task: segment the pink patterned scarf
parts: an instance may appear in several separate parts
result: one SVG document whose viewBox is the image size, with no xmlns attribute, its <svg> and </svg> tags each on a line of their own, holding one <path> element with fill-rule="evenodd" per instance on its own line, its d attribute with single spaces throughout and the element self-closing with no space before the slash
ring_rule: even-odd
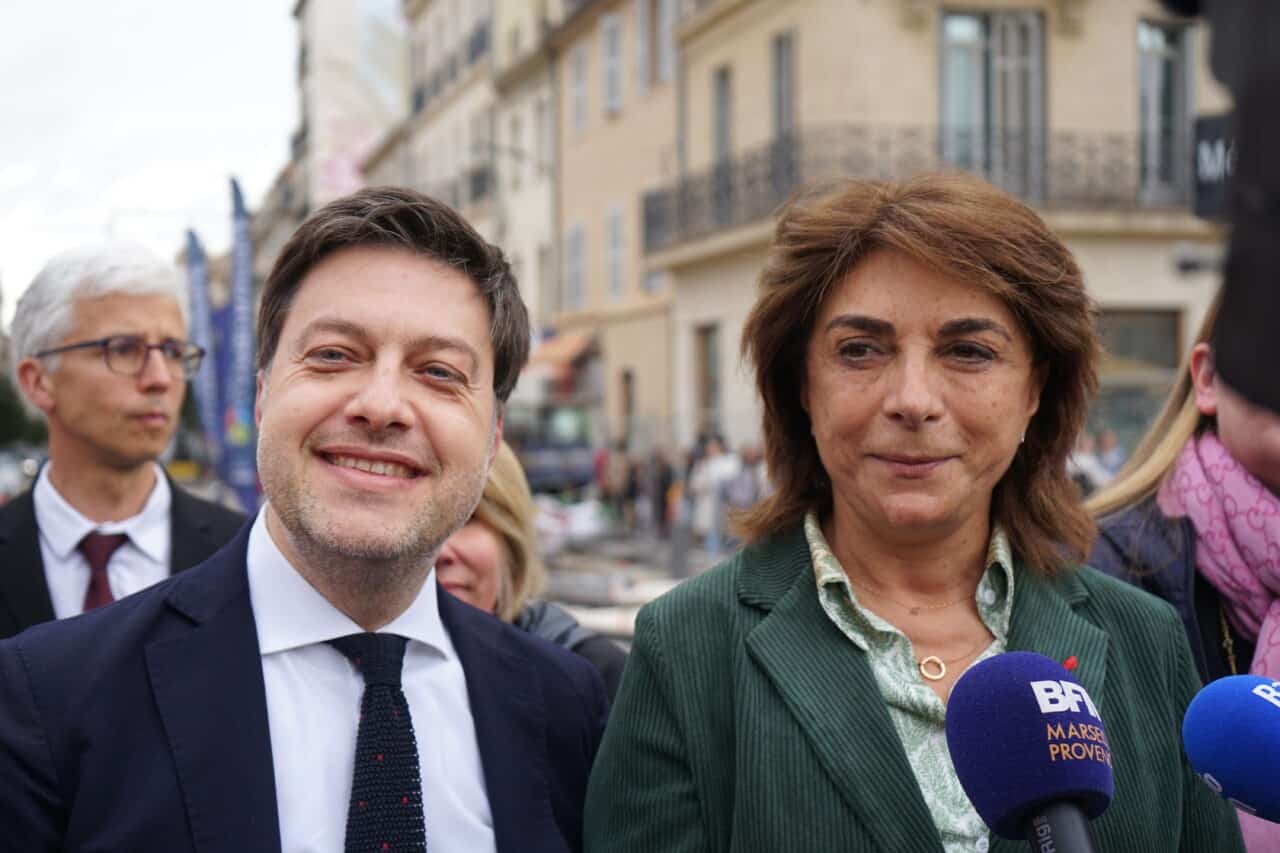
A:
<svg viewBox="0 0 1280 853">
<path fill-rule="evenodd" d="M 1161 509 L 1168 517 L 1189 517 L 1196 532 L 1196 568 L 1222 595 L 1230 622 L 1244 637 L 1257 642 L 1250 673 L 1274 679 L 1280 678 L 1280 500 L 1239 464 L 1213 433 L 1207 432 L 1187 442 L 1157 497 Z M 1280 826 L 1238 811 L 1246 848 L 1251 853 L 1280 850 Z"/>
<path fill-rule="evenodd" d="M 1227 451 L 1214 433 L 1207 432 L 1187 442 L 1158 495 L 1159 506 L 1168 517 L 1189 517 L 1196 532 L 1196 564 L 1199 571 L 1222 595 L 1229 620 L 1239 633 L 1257 644 L 1250 673 L 1280 680 L 1280 499 L 1243 468 Z"/>
</svg>

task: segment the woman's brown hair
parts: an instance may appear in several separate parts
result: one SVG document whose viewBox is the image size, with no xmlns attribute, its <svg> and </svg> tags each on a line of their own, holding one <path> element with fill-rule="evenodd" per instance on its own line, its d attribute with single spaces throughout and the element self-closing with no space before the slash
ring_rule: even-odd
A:
<svg viewBox="0 0 1280 853">
<path fill-rule="evenodd" d="M 807 348 L 819 310 L 831 289 L 872 253 L 884 249 L 898 252 L 960 281 L 984 287 L 1008 306 L 1030 339 L 1034 360 L 1044 379 L 1040 405 L 1009 468 L 994 489 L 991 515 L 1007 534 L 1014 552 L 1030 566 L 1049 574 L 1085 557 L 1095 534 L 1094 522 L 1081 506 L 1079 491 L 1066 474 L 1066 461 L 1085 422 L 1087 408 L 1097 386 L 1098 348 L 1094 307 L 1071 252 L 1031 209 L 979 178 L 959 173 L 934 173 L 896 182 L 854 181 L 797 199 L 782 212 L 760 281 L 759 294 L 743 331 L 742 356 L 753 364 L 763 405 L 763 433 L 774 494 L 737 519 L 738 531 L 750 542 L 797 525 L 811 509 L 826 514 L 832 502 L 831 484 L 822 467 L 802 399 Z"/>
</svg>

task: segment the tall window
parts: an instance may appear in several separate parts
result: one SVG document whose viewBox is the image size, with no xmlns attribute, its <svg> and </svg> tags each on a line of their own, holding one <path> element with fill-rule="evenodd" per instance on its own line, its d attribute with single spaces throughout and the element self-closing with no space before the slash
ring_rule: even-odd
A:
<svg viewBox="0 0 1280 853">
<path fill-rule="evenodd" d="M 1101 388 L 1090 414 L 1090 427 L 1095 430 L 1110 429 L 1116 433 L 1123 447 L 1131 451 L 1154 418 L 1177 377 L 1182 349 L 1180 337 L 1181 316 L 1178 310 L 1167 309 L 1161 310 L 1104 309 L 1100 314 L 1098 328 L 1104 351 L 1099 370 Z"/>
<path fill-rule="evenodd" d="M 717 432 L 721 430 L 720 391 L 719 327 L 715 322 L 698 326 L 695 330 L 695 402 L 698 427 L 701 432 Z"/>
<path fill-rule="evenodd" d="M 772 41 L 772 91 L 773 127 L 775 139 L 789 135 L 794 131 L 795 118 L 794 34 L 788 31 L 775 36 Z"/>
<path fill-rule="evenodd" d="M 553 313 L 558 312 L 561 308 L 560 289 L 550 286 L 555 280 L 554 258 L 550 245 L 540 244 L 537 250 L 537 281 L 531 302 L 541 307 L 541 318 L 545 323 Z M 526 294 L 532 293 L 526 289 Z"/>
<path fill-rule="evenodd" d="M 549 118 L 549 111 L 546 99 L 540 98 L 536 101 L 534 114 L 535 124 L 534 155 L 535 175 L 543 173 L 549 166 L 549 155 L 552 145 L 551 134 L 552 130 Z"/>
<path fill-rule="evenodd" d="M 570 228 L 566 236 L 565 245 L 565 294 L 562 306 L 567 310 L 575 310 L 583 307 L 585 292 L 586 238 L 584 225 L 579 224 Z"/>
<path fill-rule="evenodd" d="M 524 145 L 522 123 L 519 114 L 512 114 L 509 119 L 509 151 L 503 159 L 508 165 L 510 172 L 510 186 L 513 191 L 518 190 L 521 185 L 526 149 Z"/>
<path fill-rule="evenodd" d="M 581 131 L 585 129 L 587 118 L 587 68 L 588 60 L 586 44 L 579 44 L 573 51 L 571 61 L 571 108 L 572 126 L 575 131 Z"/>
<path fill-rule="evenodd" d="M 609 291 L 612 298 L 620 298 L 625 291 L 624 264 L 625 241 L 623 211 L 621 205 L 614 205 L 609 211 L 607 219 L 607 259 Z"/>
<path fill-rule="evenodd" d="M 677 0 L 658 0 L 657 65 L 657 81 L 664 83 L 674 80 L 676 69 L 676 56 L 675 33 L 678 16 Z"/>
<path fill-rule="evenodd" d="M 1190 184 L 1190 69 L 1189 48 L 1190 30 L 1184 25 L 1141 21 L 1138 26 L 1140 137 L 1139 157 L 1143 192 L 1150 197 L 1175 197 Z"/>
<path fill-rule="evenodd" d="M 623 64 L 622 57 L 622 21 L 619 13 L 604 15 L 600 20 L 599 28 L 602 53 L 603 108 L 606 114 L 614 114 L 622 109 Z"/>
<path fill-rule="evenodd" d="M 636 89 L 638 94 L 644 95 L 654 79 L 656 53 L 654 41 L 655 25 L 655 0 L 634 0 L 634 20 L 636 43 Z"/>
<path fill-rule="evenodd" d="M 713 73 L 713 131 L 712 148 L 714 161 L 720 163 L 728 160 L 732 152 L 732 72 L 730 66 L 719 66 Z"/>
<path fill-rule="evenodd" d="M 1033 197 L 1040 193 L 1044 176 L 1044 39 L 1042 14 L 1031 10 L 980 14 L 947 12 L 943 19 L 941 116 L 943 157 L 954 166 L 979 173 L 1012 192 Z"/>
<path fill-rule="evenodd" d="M 714 163 L 712 177 L 712 211 L 717 225 L 727 225 L 733 220 L 733 179 L 731 162 L 732 148 L 732 74 L 729 66 L 721 66 L 713 72 L 713 98 L 712 151 Z"/>
</svg>

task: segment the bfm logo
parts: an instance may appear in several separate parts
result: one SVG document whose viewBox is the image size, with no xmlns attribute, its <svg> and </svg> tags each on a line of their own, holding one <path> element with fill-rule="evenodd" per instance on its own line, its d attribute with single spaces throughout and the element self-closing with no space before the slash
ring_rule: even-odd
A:
<svg viewBox="0 0 1280 853">
<path fill-rule="evenodd" d="M 1029 682 L 1042 714 L 1071 712 L 1079 713 L 1081 701 L 1089 714 L 1097 719 L 1101 719 L 1094 704 L 1082 686 L 1072 681 L 1045 680 Z"/>
<path fill-rule="evenodd" d="M 1254 695 L 1280 709 L 1280 682 L 1273 682 L 1269 684 L 1258 684 L 1249 692 Z M 1209 772 L 1203 772 L 1200 777 L 1218 796 L 1224 796 L 1224 786 Z M 1255 808 L 1237 799 L 1228 797 L 1227 801 L 1240 810 L 1252 815 L 1258 812 Z"/>
<path fill-rule="evenodd" d="M 1261 698 L 1276 707 L 1280 709 L 1280 682 L 1273 682 L 1270 684 L 1259 684 L 1252 689 L 1252 694 Z"/>
</svg>

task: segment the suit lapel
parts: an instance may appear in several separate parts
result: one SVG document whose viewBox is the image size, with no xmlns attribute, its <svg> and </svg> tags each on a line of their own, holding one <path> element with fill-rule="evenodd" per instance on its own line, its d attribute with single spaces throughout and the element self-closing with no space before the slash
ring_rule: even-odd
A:
<svg viewBox="0 0 1280 853">
<path fill-rule="evenodd" d="M 221 544 L 211 541 L 209 520 L 201 516 L 198 505 L 190 495 L 170 481 L 171 496 L 170 517 L 170 575 L 200 563 Z"/>
<path fill-rule="evenodd" d="M 14 621 L 16 630 L 21 630 L 31 625 L 53 620 L 55 616 L 45 578 L 32 492 L 28 491 L 13 500 L 0 516 L 0 601 L 4 602 Z"/>
<path fill-rule="evenodd" d="M 200 571 L 184 575 L 174 585 L 166 601 L 190 623 L 147 645 L 145 653 L 154 695 L 172 751 L 196 850 L 200 853 L 237 853 L 246 849 L 277 853 L 281 847 L 261 656 L 248 591 L 245 558 L 249 528 L 244 529 L 228 547 L 214 556 Z"/>
<path fill-rule="evenodd" d="M 546 713 L 540 686 L 522 651 L 503 636 L 506 627 L 494 618 L 466 606 L 440 588 L 438 600 L 440 614 L 464 670 L 472 716 L 482 761 L 497 849 L 530 851 L 563 850 L 562 846 L 547 848 L 540 846 L 546 839 L 559 837 L 549 799 L 546 762 Z"/>
<path fill-rule="evenodd" d="M 766 577 L 749 578 L 739 596 L 749 603 L 789 574 L 794 581 L 746 640 L 747 650 L 777 690 L 851 810 L 884 851 L 934 853 L 942 848 L 933 823 L 866 657 L 830 623 L 818 600 L 804 538 L 790 539 L 792 552 L 763 567 Z"/>
<path fill-rule="evenodd" d="M 1075 608 L 1088 599 L 1088 592 L 1073 571 L 1055 579 L 1048 579 L 1021 569 L 1017 575 L 1015 596 L 1008 646 L 1010 651 L 1020 650 L 1036 652 L 1062 664 L 1074 657 L 1077 663 L 1071 673 L 1085 688 L 1105 720 L 1106 694 L 1105 689 L 1108 640 L 1106 633 L 1076 613 Z"/>
</svg>

